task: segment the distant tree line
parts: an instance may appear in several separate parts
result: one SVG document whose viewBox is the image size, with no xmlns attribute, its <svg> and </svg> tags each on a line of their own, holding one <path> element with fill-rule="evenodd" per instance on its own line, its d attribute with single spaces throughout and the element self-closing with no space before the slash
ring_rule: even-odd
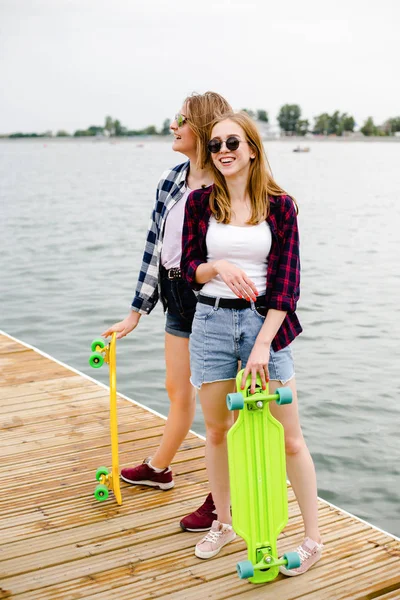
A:
<svg viewBox="0 0 400 600">
<path fill-rule="evenodd" d="M 292 136 L 304 136 L 309 133 L 316 135 L 331 136 L 342 136 L 354 132 L 356 122 L 353 116 L 336 111 L 332 114 L 325 113 L 315 116 L 313 125 L 306 119 L 301 119 L 301 107 L 297 104 L 286 104 L 281 107 L 277 117 L 279 126 L 283 135 Z M 117 119 L 107 116 L 103 126 L 92 125 L 85 129 L 76 130 L 72 135 L 72 137 L 98 137 L 107 136 L 111 137 L 166 136 L 170 134 L 171 119 L 165 119 L 159 131 L 154 124 L 140 130 L 131 130 L 126 127 Z M 400 131 L 400 117 L 390 118 L 380 125 L 375 124 L 372 117 L 368 117 L 360 129 L 361 133 L 366 136 L 392 136 Z M 254 110 L 245 108 L 241 110 L 245 110 L 252 118 L 262 123 L 269 124 L 269 116 L 267 111 L 263 109 Z M 41 134 L 35 133 L 15 133 L 1 137 L 16 138 L 29 138 L 52 137 L 52 132 L 48 131 Z M 71 137 L 65 130 L 60 130 L 56 133 L 56 137 Z"/>
<path fill-rule="evenodd" d="M 171 119 L 165 119 L 160 130 L 157 130 L 156 126 L 152 125 L 140 130 L 131 130 L 121 124 L 118 119 L 114 120 L 111 116 L 106 116 L 104 126 L 96 125 L 92 125 L 85 129 L 77 129 L 72 135 L 64 130 L 58 130 L 55 137 L 92 137 L 101 136 L 126 137 L 158 135 L 164 136 L 170 133 Z M 36 133 L 22 133 L 18 132 L 2 137 L 15 138 L 35 138 L 52 137 L 52 132 L 48 131 L 40 134 Z"/>
<path fill-rule="evenodd" d="M 301 109 L 299 105 L 295 104 L 287 104 L 281 107 L 277 118 L 280 128 L 285 135 L 296 135 L 303 136 L 309 133 L 317 135 L 332 135 L 341 136 L 353 132 L 356 126 L 356 122 L 353 116 L 337 111 L 330 115 L 327 113 L 322 113 L 314 117 L 314 123 L 312 127 L 307 119 L 301 119 Z M 400 117 L 392 118 L 387 119 L 383 124 L 379 125 L 374 124 L 372 117 L 368 117 L 360 129 L 361 133 L 366 136 L 390 136 L 400 131 Z"/>
<path fill-rule="evenodd" d="M 284 135 L 303 136 L 309 133 L 316 135 L 323 135 L 327 136 L 332 135 L 340 136 L 353 132 L 356 126 L 356 122 L 353 116 L 335 111 L 331 116 L 327 113 L 322 113 L 314 117 L 314 123 L 311 127 L 309 120 L 301 118 L 301 107 L 296 104 L 285 104 L 281 108 L 277 116 L 277 120 L 280 128 Z M 373 121 L 372 117 L 368 117 L 360 129 L 361 133 L 366 136 L 390 136 L 400 131 L 400 117 L 392 118 L 387 119 L 382 125 L 375 125 Z M 244 108 L 243 110 L 248 113 L 251 117 L 261 122 L 269 123 L 269 119 L 267 111 L 259 109 L 255 110 Z"/>
<path fill-rule="evenodd" d="M 161 131 L 157 131 L 156 127 L 152 125 L 140 130 L 131 130 L 124 126 L 122 124 L 119 119 L 113 120 L 112 116 L 106 116 L 104 126 L 96 126 L 92 125 L 85 130 L 78 130 L 74 132 L 73 137 L 86 137 L 104 135 L 116 137 L 131 137 L 138 136 L 161 135 L 167 135 L 169 132 L 169 127 L 171 123 L 169 119 L 166 119 L 163 124 Z M 60 132 L 58 132 L 56 136 L 60 137 Z"/>
</svg>

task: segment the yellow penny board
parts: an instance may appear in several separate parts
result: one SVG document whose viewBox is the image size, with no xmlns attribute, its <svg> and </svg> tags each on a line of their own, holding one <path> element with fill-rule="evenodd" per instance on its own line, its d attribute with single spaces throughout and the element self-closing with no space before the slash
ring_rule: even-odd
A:
<svg viewBox="0 0 400 600">
<path fill-rule="evenodd" d="M 106 467 L 100 467 L 96 473 L 96 478 L 99 483 L 95 490 L 94 494 L 97 500 L 103 501 L 108 498 L 108 490 L 113 491 L 118 504 L 122 505 L 122 497 L 120 487 L 119 458 L 118 451 L 118 432 L 117 409 L 116 386 L 116 333 L 113 333 L 110 342 L 107 346 L 102 339 L 97 339 L 92 342 L 92 355 L 90 356 L 89 363 L 92 367 L 97 368 L 101 367 L 104 362 L 109 363 L 110 389 L 110 419 L 111 453 L 112 467 L 110 473 Z"/>
</svg>

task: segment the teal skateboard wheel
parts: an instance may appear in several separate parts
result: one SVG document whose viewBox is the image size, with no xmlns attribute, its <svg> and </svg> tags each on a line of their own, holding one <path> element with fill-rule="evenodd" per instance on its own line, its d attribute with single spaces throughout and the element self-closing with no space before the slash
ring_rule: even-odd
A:
<svg viewBox="0 0 400 600">
<path fill-rule="evenodd" d="M 282 388 L 278 388 L 276 391 L 279 397 L 277 401 L 275 402 L 279 405 L 290 404 L 292 401 L 292 391 L 289 387 L 286 387 Z"/>
<path fill-rule="evenodd" d="M 226 403 L 229 410 L 239 410 L 243 409 L 244 405 L 244 400 L 242 394 L 238 392 L 234 393 L 231 393 L 227 395 Z"/>
<path fill-rule="evenodd" d="M 240 579 L 246 579 L 254 576 L 254 569 L 253 565 L 251 561 L 247 560 L 248 561 L 242 561 L 237 563 L 237 572 L 238 574 Z"/>
<path fill-rule="evenodd" d="M 283 555 L 283 557 L 287 562 L 286 568 L 289 569 L 295 569 L 301 566 L 301 562 L 299 554 L 296 552 L 288 552 Z"/>
</svg>

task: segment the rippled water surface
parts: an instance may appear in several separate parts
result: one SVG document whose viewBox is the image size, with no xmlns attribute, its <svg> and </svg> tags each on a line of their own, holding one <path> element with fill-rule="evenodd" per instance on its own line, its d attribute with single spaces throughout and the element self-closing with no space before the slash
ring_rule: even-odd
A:
<svg viewBox="0 0 400 600">
<path fill-rule="evenodd" d="M 400 453 L 399 449 L 400 345 L 400 271 L 399 267 L 400 193 L 400 143 L 311 143 L 311 153 L 295 154 L 291 142 L 270 142 L 267 149 L 276 180 L 299 201 L 302 268 L 302 291 L 298 311 L 305 332 L 294 343 L 302 427 L 316 464 L 320 496 L 390 532 L 400 535 Z M 93 371 L 88 365 L 89 343 L 107 326 L 127 315 L 134 290 L 158 177 L 164 169 L 182 160 L 171 151 L 167 142 L 150 141 L 141 146 L 133 142 L 113 143 L 69 140 L 48 142 L 28 141 L 0 142 L 1 234 L 1 293 L 0 328 L 107 384 L 108 370 Z M 164 388 L 163 335 L 164 316 L 159 305 L 150 316 L 142 318 L 137 330 L 118 344 L 118 390 L 165 415 L 169 404 Z M 198 409 L 193 429 L 204 435 L 201 413 Z"/>
</svg>

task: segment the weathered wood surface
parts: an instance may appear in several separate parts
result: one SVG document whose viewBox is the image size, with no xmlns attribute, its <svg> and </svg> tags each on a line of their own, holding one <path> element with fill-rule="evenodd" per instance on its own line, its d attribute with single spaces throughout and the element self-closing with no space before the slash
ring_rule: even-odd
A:
<svg viewBox="0 0 400 600">
<path fill-rule="evenodd" d="M 108 407 L 109 395 L 103 387 L 4 335 L 0 335 L 0 430 L 1 434 L 0 495 L 0 597 L 33 600 L 113 599 L 210 600 L 228 599 L 315 600 L 400 599 L 400 542 L 393 537 L 372 527 L 321 501 L 319 505 L 320 520 L 325 546 L 322 560 L 303 576 L 296 578 L 280 577 L 270 584 L 255 586 L 238 579 L 235 570 L 236 561 L 246 559 L 245 544 L 238 538 L 213 559 L 205 562 L 194 557 L 194 545 L 200 535 L 180 531 L 179 519 L 202 503 L 208 490 L 204 461 L 204 441 L 192 434 L 188 435 L 173 464 L 176 487 L 166 493 L 143 487 L 122 486 L 123 504 L 120 508 L 113 499 L 99 504 L 93 497 L 95 469 L 110 462 Z M 119 397 L 120 463 L 124 465 L 138 463 L 153 452 L 160 440 L 164 423 L 163 419 Z M 302 523 L 297 503 L 289 488 L 290 521 L 279 542 L 280 552 L 294 549 L 302 539 Z"/>
</svg>

